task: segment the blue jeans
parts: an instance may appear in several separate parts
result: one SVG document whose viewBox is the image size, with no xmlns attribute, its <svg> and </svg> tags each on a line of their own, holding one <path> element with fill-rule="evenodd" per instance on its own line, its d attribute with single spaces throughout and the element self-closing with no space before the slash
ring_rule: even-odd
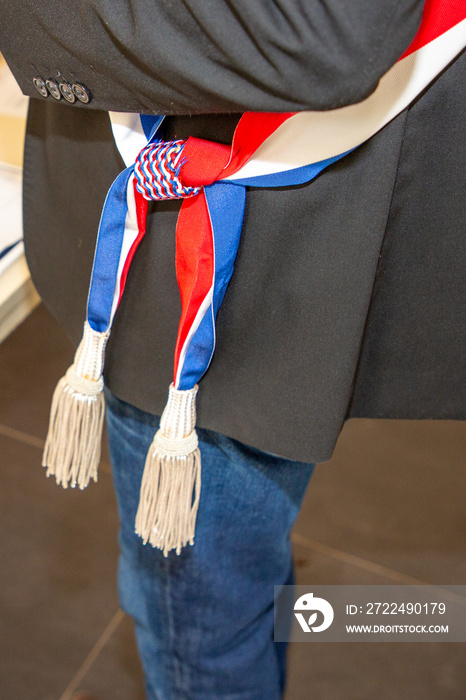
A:
<svg viewBox="0 0 466 700">
<path fill-rule="evenodd" d="M 202 485 L 194 545 L 186 547 L 179 555 L 171 551 L 166 559 L 161 552 L 143 543 L 133 530 L 145 457 L 158 425 L 158 418 L 121 401 L 107 391 L 109 443 L 121 525 L 120 533 L 119 592 L 123 609 L 134 618 L 138 645 L 145 676 L 148 700 L 279 700 L 283 692 L 285 677 L 285 644 L 273 643 L 273 617 L 274 585 L 293 583 L 292 558 L 289 536 L 314 465 L 285 460 L 249 447 L 215 432 L 198 429 L 202 461 Z"/>
</svg>

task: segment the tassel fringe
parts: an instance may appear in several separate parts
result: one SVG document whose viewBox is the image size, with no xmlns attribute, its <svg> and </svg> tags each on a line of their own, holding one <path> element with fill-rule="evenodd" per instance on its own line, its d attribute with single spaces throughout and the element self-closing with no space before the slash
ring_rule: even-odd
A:
<svg viewBox="0 0 466 700">
<path fill-rule="evenodd" d="M 48 432 L 43 455 L 42 465 L 47 468 L 46 476 L 54 475 L 57 483 L 65 488 L 79 486 L 80 490 L 86 487 L 91 479 L 97 482 L 97 471 L 100 460 L 101 448 L 101 440 L 105 410 L 102 373 L 105 347 L 109 334 L 96 332 L 86 322 L 82 341 L 78 347 L 73 364 L 59 382 L 53 395 Z"/>
<path fill-rule="evenodd" d="M 147 455 L 142 481 L 139 505 L 136 518 L 135 532 L 142 537 L 145 544 L 148 542 L 154 547 L 162 550 L 165 556 L 173 549 L 178 555 L 183 547 L 194 542 L 195 526 L 200 497 L 201 481 L 201 458 L 195 426 L 196 417 L 195 406 L 195 398 L 198 386 L 191 390 L 175 390 L 172 384 L 169 391 L 169 398 L 161 419 L 160 427 L 155 436 Z"/>
</svg>

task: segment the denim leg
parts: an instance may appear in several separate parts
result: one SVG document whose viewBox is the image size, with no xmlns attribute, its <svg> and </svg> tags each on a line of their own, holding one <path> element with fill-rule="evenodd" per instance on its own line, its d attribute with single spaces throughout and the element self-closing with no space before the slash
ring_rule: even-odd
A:
<svg viewBox="0 0 466 700">
<path fill-rule="evenodd" d="M 158 425 L 158 419 L 120 401 L 107 392 L 108 410 L 107 418 L 110 449 L 121 524 L 120 537 L 119 589 L 122 606 L 134 619 L 149 700 L 280 700 L 285 676 L 285 645 L 273 643 L 273 613 L 274 585 L 292 582 L 292 562 L 289 536 L 314 465 L 285 460 L 259 451 L 212 431 L 198 429 L 202 461 L 202 485 L 194 545 L 184 548 L 180 555 L 170 552 L 167 558 L 134 534 L 134 524 L 145 457 Z"/>
</svg>

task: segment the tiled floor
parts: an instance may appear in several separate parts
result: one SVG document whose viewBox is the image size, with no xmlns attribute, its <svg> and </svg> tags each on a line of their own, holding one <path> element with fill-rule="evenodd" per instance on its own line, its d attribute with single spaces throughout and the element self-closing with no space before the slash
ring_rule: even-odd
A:
<svg viewBox="0 0 466 700">
<path fill-rule="evenodd" d="M 3 536 L 0 542 L 1 579 L 0 590 L 1 651 L 0 700 L 69 700 L 76 687 L 92 691 L 102 700 L 143 700 L 142 682 L 130 622 L 119 610 L 114 584 L 117 524 L 108 458 L 105 454 L 99 484 L 81 493 L 63 491 L 45 479 L 40 467 L 41 446 L 46 429 L 49 403 L 54 384 L 71 360 L 72 350 L 63 334 L 41 306 L 0 348 L 0 514 Z M 317 467 L 293 535 L 298 583 L 407 583 L 466 584 L 465 424 L 450 422 L 353 421 L 346 425 L 332 461 Z M 291 645 L 288 700 L 449 700 L 466 698 L 465 646 L 461 644 L 328 643 Z"/>
</svg>

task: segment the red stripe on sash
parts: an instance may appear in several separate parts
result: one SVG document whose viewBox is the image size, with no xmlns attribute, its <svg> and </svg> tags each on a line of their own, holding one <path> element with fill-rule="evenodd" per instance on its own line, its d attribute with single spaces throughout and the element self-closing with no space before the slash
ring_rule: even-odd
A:
<svg viewBox="0 0 466 700">
<path fill-rule="evenodd" d="M 175 352 L 174 382 L 175 387 L 180 355 L 190 330 L 201 305 L 212 286 L 214 275 L 214 252 L 212 231 L 205 196 L 202 192 L 195 196 L 184 200 L 179 213 L 176 231 L 176 269 L 177 279 L 180 291 L 182 310 Z"/>
<path fill-rule="evenodd" d="M 193 137 L 189 137 L 183 150 L 182 157 L 186 162 L 180 169 L 180 177 L 186 186 L 197 187 L 210 184 L 217 180 L 231 175 L 242 167 L 257 150 L 264 141 L 283 123 L 295 113 L 261 113 L 245 112 L 236 127 L 231 146 L 203 140 Z"/>
<path fill-rule="evenodd" d="M 403 59 L 432 41 L 466 18 L 466 0 L 426 0 L 420 27 L 412 43 L 404 53 L 399 60 Z"/>
</svg>

